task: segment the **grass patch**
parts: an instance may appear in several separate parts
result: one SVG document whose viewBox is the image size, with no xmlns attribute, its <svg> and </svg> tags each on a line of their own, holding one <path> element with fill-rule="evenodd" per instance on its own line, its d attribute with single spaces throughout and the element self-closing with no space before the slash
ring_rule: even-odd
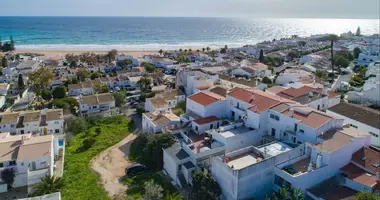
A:
<svg viewBox="0 0 380 200">
<path fill-rule="evenodd" d="M 98 177 L 92 170 L 89 165 L 90 160 L 104 150 L 117 143 L 128 135 L 130 131 L 128 130 L 129 120 L 123 116 L 116 116 L 118 117 L 113 117 L 94 120 L 90 123 L 87 131 L 79 133 L 71 138 L 66 147 L 65 157 L 64 186 L 62 189 L 62 196 L 63 200 L 81 200 L 85 199 L 98 200 L 110 199 L 100 184 L 98 184 Z"/>
<path fill-rule="evenodd" d="M 176 106 L 173 110 L 173 113 L 178 116 L 179 116 L 185 113 L 186 109 L 186 101 L 182 101 L 184 102 L 178 102 Z"/>
<path fill-rule="evenodd" d="M 127 194 L 128 198 L 137 199 L 141 198 L 144 193 L 144 183 L 149 180 L 153 179 L 155 183 L 161 186 L 164 190 L 163 194 L 165 200 L 165 197 L 169 195 L 174 193 L 177 194 L 176 190 L 169 179 L 170 178 L 161 175 L 157 172 L 149 171 L 150 172 L 146 172 L 138 174 L 132 177 L 127 177 L 123 179 L 123 183 L 128 185 Z"/>
</svg>

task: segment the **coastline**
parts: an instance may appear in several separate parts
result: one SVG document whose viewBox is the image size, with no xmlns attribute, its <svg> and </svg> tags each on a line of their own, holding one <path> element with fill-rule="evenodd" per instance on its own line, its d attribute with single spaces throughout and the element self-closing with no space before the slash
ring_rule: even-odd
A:
<svg viewBox="0 0 380 200">
<path fill-rule="evenodd" d="M 64 59 L 66 54 L 74 54 L 76 55 L 88 52 L 92 52 L 98 54 L 104 54 L 108 53 L 109 50 L 84 49 L 17 49 L 16 48 L 15 53 L 21 53 L 19 54 L 28 53 L 38 54 L 42 54 L 45 56 L 40 56 L 41 59 L 55 59 L 59 60 L 60 59 Z M 137 58 L 141 57 L 145 55 L 154 55 L 158 54 L 158 51 L 148 50 L 150 51 L 132 50 L 121 50 L 115 49 L 118 50 L 118 53 L 123 54 L 129 55 L 134 57 Z"/>
</svg>

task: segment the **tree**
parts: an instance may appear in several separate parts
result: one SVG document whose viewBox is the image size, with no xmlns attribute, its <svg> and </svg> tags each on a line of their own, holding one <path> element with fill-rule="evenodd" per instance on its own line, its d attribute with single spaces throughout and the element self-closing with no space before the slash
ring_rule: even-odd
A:
<svg viewBox="0 0 380 200">
<path fill-rule="evenodd" d="M 109 62 L 116 60 L 116 56 L 118 52 L 116 49 L 112 49 L 112 50 L 108 52 L 107 56 L 109 60 Z"/>
<path fill-rule="evenodd" d="M 191 192 L 190 197 L 191 199 L 204 200 L 218 200 L 221 194 L 221 189 L 218 184 L 211 175 L 212 174 L 200 172 L 196 172 L 192 174 L 193 182 L 193 188 Z"/>
<path fill-rule="evenodd" d="M 41 182 L 37 184 L 36 185 L 34 188 L 33 196 L 40 196 L 57 192 L 60 192 L 64 184 L 62 178 L 48 175 L 44 176 L 46 177 L 41 178 Z"/>
<path fill-rule="evenodd" d="M 100 73 L 96 71 L 97 72 L 92 73 L 90 77 L 91 80 L 93 80 L 100 77 L 101 74 Z"/>
<path fill-rule="evenodd" d="M 76 60 L 72 60 L 71 62 L 70 60 L 70 66 L 69 64 L 70 68 L 76 68 L 78 65 Z"/>
<path fill-rule="evenodd" d="M 202 52 L 205 52 L 206 49 L 204 48 L 202 48 Z"/>
<path fill-rule="evenodd" d="M 192 50 L 191 48 L 187 50 L 189 51 L 187 52 L 190 52 L 191 54 Z"/>
<path fill-rule="evenodd" d="M 206 47 L 206 51 L 210 51 L 210 47 Z"/>
<path fill-rule="evenodd" d="M 161 200 L 161 199 L 163 196 L 163 188 L 159 185 L 157 184 L 152 180 L 148 181 L 147 180 L 144 184 L 144 194 L 142 198 L 144 200 Z"/>
<path fill-rule="evenodd" d="M 358 200 L 378 200 L 380 199 L 376 194 L 367 192 L 359 192 L 355 194 L 355 198 Z"/>
<path fill-rule="evenodd" d="M 12 188 L 13 182 L 14 184 L 15 173 L 13 169 L 14 168 L 6 168 L 0 172 L 0 176 L 3 181 L 7 184 L 8 188 L 8 189 Z"/>
<path fill-rule="evenodd" d="M 296 51 L 290 51 L 287 56 L 288 56 L 289 60 L 292 60 L 299 57 L 299 53 Z"/>
<path fill-rule="evenodd" d="M 262 82 L 266 84 L 272 84 L 272 83 L 271 79 L 265 76 L 264 78 L 263 76 Z"/>
<path fill-rule="evenodd" d="M 9 49 L 10 51 L 14 51 L 15 49 L 15 41 L 14 41 L 12 36 L 10 36 L 10 40 Z"/>
<path fill-rule="evenodd" d="M 166 196 L 165 195 L 165 200 L 182 200 L 182 196 L 180 194 L 176 193 L 171 193 L 173 194 L 170 194 Z"/>
<path fill-rule="evenodd" d="M 344 57 L 340 55 L 336 55 L 334 58 L 333 62 L 334 66 L 336 66 L 340 68 L 347 68 L 349 65 L 349 60 Z"/>
<path fill-rule="evenodd" d="M 349 61 L 355 60 L 354 59 L 354 58 L 353 54 L 349 51 L 346 51 L 345 50 L 337 52 L 337 55 L 343 56 L 345 58 Z"/>
<path fill-rule="evenodd" d="M 181 63 L 188 63 L 191 61 L 188 59 L 189 58 L 183 55 L 181 55 L 178 57 L 178 61 Z"/>
<path fill-rule="evenodd" d="M 51 81 L 53 79 L 54 75 L 51 69 L 51 68 L 44 66 L 46 67 L 40 67 L 36 70 L 35 71 L 30 73 L 29 75 L 29 79 L 30 83 L 34 86 L 37 91 L 37 92 L 41 89 L 47 87 Z"/>
<path fill-rule="evenodd" d="M 126 93 L 123 91 L 119 92 L 117 92 L 113 94 L 113 95 L 115 99 L 115 105 L 118 107 L 120 107 L 126 104 Z"/>
<path fill-rule="evenodd" d="M 355 60 L 356 59 L 358 58 L 360 53 L 361 53 L 361 49 L 359 47 L 355 47 L 357 48 L 354 48 L 353 52 Z"/>
<path fill-rule="evenodd" d="M 107 85 L 103 84 L 95 84 L 94 87 L 95 92 L 100 93 L 108 93 L 109 91 L 109 87 Z"/>
<path fill-rule="evenodd" d="M 163 50 L 161 49 L 157 52 L 161 55 L 163 54 Z"/>
<path fill-rule="evenodd" d="M 19 74 L 18 79 L 18 86 L 19 90 L 23 90 L 25 87 L 25 86 L 22 74 Z"/>
<path fill-rule="evenodd" d="M 41 91 L 41 95 L 42 99 L 47 100 L 45 101 L 50 101 L 52 97 L 51 92 L 48 90 L 44 89 Z"/>
<path fill-rule="evenodd" d="M 52 92 L 52 95 L 54 99 L 61 99 L 66 97 L 66 88 L 63 86 L 57 86 L 59 87 L 55 87 Z"/>
<path fill-rule="evenodd" d="M 180 49 L 179 48 L 179 52 L 182 52 L 184 50 Z"/>
<path fill-rule="evenodd" d="M 66 120 L 67 127 L 67 131 L 73 133 L 73 134 L 77 134 L 86 131 L 88 129 L 88 125 L 86 120 L 84 118 L 80 117 L 75 117 Z"/>
<path fill-rule="evenodd" d="M 321 70 L 317 70 L 316 72 L 316 76 L 321 79 L 325 79 L 327 76 L 326 72 Z"/>
<path fill-rule="evenodd" d="M 8 67 L 8 62 L 5 56 L 2 58 L 1 64 L 2 62 L 2 67 L 5 67 L 3 68 Z"/>
<path fill-rule="evenodd" d="M 360 26 L 359 26 L 356 31 L 356 36 L 361 36 L 361 31 Z"/>
<path fill-rule="evenodd" d="M 139 86 L 141 91 L 145 93 L 146 92 L 147 92 L 151 84 L 151 79 L 148 77 L 141 77 L 139 81 L 137 81 L 137 85 Z"/>
<path fill-rule="evenodd" d="M 90 75 L 89 71 L 85 69 L 82 69 L 78 70 L 77 74 L 78 80 L 82 81 L 80 82 L 86 81 L 84 80 L 90 76 Z"/>
<path fill-rule="evenodd" d="M 124 68 L 129 66 L 134 63 L 132 61 L 128 59 L 123 59 L 125 60 L 121 60 L 117 62 L 117 66 L 119 66 Z"/>
<path fill-rule="evenodd" d="M 339 38 L 338 36 L 334 34 L 331 34 L 327 37 L 331 44 L 330 47 L 331 45 L 331 62 L 332 72 L 334 75 L 334 50 L 333 45 L 334 47 L 334 42 L 336 42 Z M 332 81 L 334 81 L 334 77 L 332 77 Z"/>
<path fill-rule="evenodd" d="M 304 199 L 304 195 L 302 191 L 298 189 L 291 188 L 283 186 L 277 193 L 273 193 L 273 195 L 269 198 L 266 199 L 270 200 L 302 200 Z"/>
<path fill-rule="evenodd" d="M 155 65 L 148 63 L 144 62 L 140 65 L 143 66 L 148 73 L 152 73 L 159 70 L 158 69 Z"/>
<path fill-rule="evenodd" d="M 134 155 L 142 155 L 136 160 L 140 160 L 139 161 L 147 166 L 152 169 L 162 169 L 163 167 L 163 150 L 161 150 L 169 147 L 176 142 L 176 137 L 169 133 L 162 133 L 158 134 L 149 134 L 147 137 L 144 133 L 144 136 L 142 136 L 147 138 L 146 139 L 142 138 L 138 140 L 140 142 L 139 146 L 142 148 L 139 148 L 140 153 L 134 153 Z M 142 142 L 146 142 L 144 144 L 140 143 Z M 135 145 L 137 144 L 132 144 Z"/>
<path fill-rule="evenodd" d="M 221 54 L 225 54 L 226 53 L 226 49 L 224 48 L 223 47 L 220 51 Z"/>
<path fill-rule="evenodd" d="M 259 57 L 259 61 L 262 63 L 264 63 L 264 53 L 262 49 L 260 51 Z"/>
</svg>

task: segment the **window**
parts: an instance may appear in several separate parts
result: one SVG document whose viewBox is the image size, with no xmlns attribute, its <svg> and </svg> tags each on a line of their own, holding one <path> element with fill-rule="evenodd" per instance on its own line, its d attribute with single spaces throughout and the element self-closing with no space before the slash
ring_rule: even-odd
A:
<svg viewBox="0 0 380 200">
<path fill-rule="evenodd" d="M 41 162 L 40 165 L 44 167 L 48 166 L 46 165 L 48 164 L 44 161 L 45 162 Z"/>
<path fill-rule="evenodd" d="M 9 161 L 9 166 L 11 166 L 16 165 L 16 161 Z"/>
<path fill-rule="evenodd" d="M 236 106 L 239 110 L 239 102 L 237 102 L 237 106 Z"/>
<path fill-rule="evenodd" d="M 54 124 L 59 124 L 59 121 L 55 121 Z"/>
<path fill-rule="evenodd" d="M 272 114 L 270 114 L 270 118 L 274 119 L 275 120 L 279 121 L 280 117 L 279 119 L 279 116 Z"/>
<path fill-rule="evenodd" d="M 371 135 L 377 138 L 380 136 L 372 132 L 369 132 Z"/>
<path fill-rule="evenodd" d="M 59 133 L 61 131 L 59 129 L 55 129 L 55 133 Z"/>
<path fill-rule="evenodd" d="M 210 129 L 213 129 L 213 124 L 210 124 Z"/>
<path fill-rule="evenodd" d="M 0 163 L 0 168 L 4 167 L 4 164 L 2 163 Z"/>
<path fill-rule="evenodd" d="M 294 132 L 296 132 L 298 128 L 298 125 L 296 124 L 294 124 Z"/>
<path fill-rule="evenodd" d="M 217 128 L 219 128 L 220 124 L 221 123 L 217 122 Z"/>
<path fill-rule="evenodd" d="M 232 111 L 231 114 L 234 119 L 235 114 L 236 113 Z"/>
<path fill-rule="evenodd" d="M 318 105 L 317 108 L 317 110 L 320 110 L 320 105 Z"/>
<path fill-rule="evenodd" d="M 11 127 L 12 128 L 16 125 L 12 124 Z M 5 126 L 4 125 L 4 127 L 5 127 Z"/>
<path fill-rule="evenodd" d="M 299 132 L 304 133 L 304 130 L 302 129 L 299 130 L 301 131 Z"/>
<path fill-rule="evenodd" d="M 195 130 L 198 131 L 199 127 L 198 129 L 198 126 L 195 126 Z"/>
<path fill-rule="evenodd" d="M 356 125 L 350 124 L 351 127 L 358 128 Z"/>
</svg>

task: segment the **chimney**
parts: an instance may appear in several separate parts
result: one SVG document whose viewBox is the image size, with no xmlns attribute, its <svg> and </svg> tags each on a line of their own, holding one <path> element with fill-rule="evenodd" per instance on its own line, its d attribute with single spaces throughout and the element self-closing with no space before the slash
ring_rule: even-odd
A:
<svg viewBox="0 0 380 200">
<path fill-rule="evenodd" d="M 254 94 L 252 94 L 250 98 L 250 103 L 254 101 Z"/>
<path fill-rule="evenodd" d="M 293 118 L 294 114 L 294 108 L 292 107 L 290 108 L 289 109 L 289 114 L 288 112 L 289 117 Z"/>
<path fill-rule="evenodd" d="M 378 172 L 380 171 L 376 172 L 376 181 L 380 183 L 380 172 Z"/>
<path fill-rule="evenodd" d="M 325 83 L 323 86 L 322 94 L 323 96 L 327 96 L 328 95 L 328 91 L 327 86 Z"/>
</svg>

